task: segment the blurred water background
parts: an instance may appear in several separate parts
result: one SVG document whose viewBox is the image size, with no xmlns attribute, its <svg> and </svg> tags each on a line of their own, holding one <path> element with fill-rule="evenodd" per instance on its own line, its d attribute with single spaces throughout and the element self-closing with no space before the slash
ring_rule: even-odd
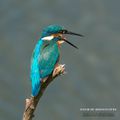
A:
<svg viewBox="0 0 120 120">
<path fill-rule="evenodd" d="M 66 68 L 67 74 L 56 79 L 47 89 L 38 106 L 36 111 L 34 120 L 94 120 L 119 120 L 120 118 L 119 110 L 120 106 L 120 0 L 1 0 L 0 3 L 0 120 L 21 120 L 24 107 L 25 98 L 30 96 L 31 84 L 29 79 L 30 63 L 31 54 L 34 47 L 40 35 L 42 29 L 46 26 L 50 24 L 58 24 L 63 26 L 67 28 L 68 30 L 83 34 L 86 36 L 83 38 L 76 37 L 71 36 L 67 36 L 68 39 L 79 47 L 79 50 L 74 49 L 67 44 L 63 44 L 61 51 L 62 56 L 61 59 L 61 63 L 66 63 Z M 87 118 L 80 115 L 79 109 L 83 107 L 96 107 L 101 108 L 112 107 L 116 107 L 117 111 L 114 117 L 99 117 Z"/>
</svg>

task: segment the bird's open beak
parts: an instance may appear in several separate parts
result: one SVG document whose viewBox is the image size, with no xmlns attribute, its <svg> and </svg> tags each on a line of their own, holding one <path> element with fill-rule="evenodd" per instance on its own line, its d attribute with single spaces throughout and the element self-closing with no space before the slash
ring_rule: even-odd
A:
<svg viewBox="0 0 120 120">
<path fill-rule="evenodd" d="M 60 31 L 61 34 L 67 34 L 74 35 L 82 37 L 85 37 L 83 35 L 76 33 L 65 30 Z M 60 40 L 64 41 L 69 44 L 75 48 L 79 49 L 78 48 L 78 47 L 73 44 L 66 39 L 67 38 L 62 37 L 62 39 Z"/>
</svg>

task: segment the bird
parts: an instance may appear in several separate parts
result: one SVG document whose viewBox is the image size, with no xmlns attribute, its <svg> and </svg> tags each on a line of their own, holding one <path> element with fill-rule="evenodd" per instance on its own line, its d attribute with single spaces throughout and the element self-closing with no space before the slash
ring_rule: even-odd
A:
<svg viewBox="0 0 120 120">
<path fill-rule="evenodd" d="M 69 31 L 62 26 L 54 24 L 48 26 L 43 29 L 41 36 L 38 40 L 33 51 L 31 59 L 30 76 L 32 87 L 32 96 L 37 96 L 40 90 L 42 82 L 44 81 L 44 79 L 48 78 L 48 77 L 53 71 L 56 65 L 58 64 L 60 55 L 60 48 L 61 44 L 65 42 L 69 44 L 75 48 L 79 48 L 67 40 L 64 36 L 64 34 L 76 35 L 77 36 L 83 37 L 83 35 L 79 34 Z"/>
</svg>

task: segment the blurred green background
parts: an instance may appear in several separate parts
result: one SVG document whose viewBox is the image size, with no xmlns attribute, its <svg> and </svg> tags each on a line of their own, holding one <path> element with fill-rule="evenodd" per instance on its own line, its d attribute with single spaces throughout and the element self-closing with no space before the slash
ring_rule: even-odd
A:
<svg viewBox="0 0 120 120">
<path fill-rule="evenodd" d="M 68 39 L 79 47 L 79 50 L 74 49 L 67 44 L 64 44 L 61 49 L 61 63 L 66 63 L 66 68 L 67 74 L 63 76 L 58 77 L 52 84 L 50 84 L 40 102 L 35 113 L 35 120 L 84 120 L 89 119 L 96 120 L 100 119 L 105 120 L 119 120 L 120 118 L 119 110 L 120 106 L 120 37 L 120 0 L 1 0 L 0 3 L 0 120 L 21 120 L 24 108 L 25 98 L 30 96 L 31 92 L 31 85 L 29 77 L 30 69 L 30 60 L 32 51 L 40 35 L 42 29 L 48 25 L 53 24 L 58 24 L 63 26 L 69 30 L 79 33 L 83 34 L 86 36 L 83 38 L 72 36 L 67 36 Z M 112 107 L 116 107 L 117 111 L 114 117 L 110 118 L 105 117 L 91 118 L 85 118 L 80 115 L 80 107 L 96 107 L 101 108 Z"/>
</svg>

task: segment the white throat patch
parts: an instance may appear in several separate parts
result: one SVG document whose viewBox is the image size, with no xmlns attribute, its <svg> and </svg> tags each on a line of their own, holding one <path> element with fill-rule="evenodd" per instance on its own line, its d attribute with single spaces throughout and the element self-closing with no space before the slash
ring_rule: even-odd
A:
<svg viewBox="0 0 120 120">
<path fill-rule="evenodd" d="M 52 36 L 43 37 L 42 40 L 45 40 L 49 41 L 53 39 L 55 37 L 51 35 Z"/>
</svg>

